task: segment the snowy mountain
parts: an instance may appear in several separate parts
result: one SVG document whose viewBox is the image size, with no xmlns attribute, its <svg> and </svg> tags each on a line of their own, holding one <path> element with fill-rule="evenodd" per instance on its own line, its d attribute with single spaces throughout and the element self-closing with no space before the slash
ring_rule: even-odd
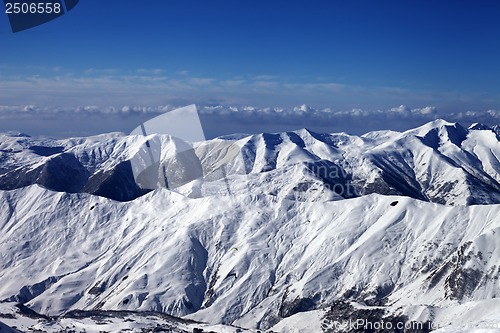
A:
<svg viewBox="0 0 500 333">
<path fill-rule="evenodd" d="M 500 228 L 498 141 L 495 131 L 477 126 L 466 129 L 457 124 L 436 121 L 403 133 L 385 131 L 369 133 L 360 137 L 343 134 L 319 134 L 304 130 L 293 132 L 217 139 L 198 143 L 185 155 L 168 153 L 180 147 L 169 136 L 124 136 L 117 134 L 66 140 L 35 139 L 17 135 L 2 135 L 0 143 L 0 243 L 0 319 L 6 329 L 26 321 L 24 330 L 35 327 L 12 305 L 17 303 L 53 319 L 37 320 L 40 329 L 48 330 L 52 322 L 98 332 L 99 322 L 129 319 L 145 330 L 152 321 L 136 313 L 158 312 L 179 318 L 175 327 L 180 333 L 200 327 L 219 332 L 236 332 L 238 327 L 285 332 L 366 332 L 366 326 L 348 324 L 417 324 L 415 331 L 426 332 L 453 324 L 458 332 L 469 324 L 483 329 L 499 322 Z M 178 167 L 176 174 L 168 174 L 169 182 L 181 179 L 174 191 L 159 185 L 156 189 L 140 188 L 134 176 L 134 162 L 143 161 L 146 144 L 158 143 L 161 164 Z M 176 319 L 163 317 L 162 325 L 173 325 Z M 191 172 L 194 160 L 201 175 Z M 387 331 L 387 327 L 378 327 L 374 332 Z"/>
<path fill-rule="evenodd" d="M 334 313 L 324 313 L 322 321 L 356 316 L 355 308 L 339 315 L 335 308 L 353 302 L 378 311 L 379 319 L 387 316 L 422 322 L 431 321 L 438 325 L 447 324 L 449 309 L 461 304 L 472 304 L 465 310 L 474 311 L 474 304 L 488 301 L 497 309 L 498 281 L 500 252 L 498 242 L 500 205 L 450 207 L 403 197 L 391 197 L 374 194 L 352 199 L 328 202 L 299 202 L 263 194 L 234 196 L 230 201 L 215 197 L 191 199 L 161 188 L 126 204 L 87 194 L 56 193 L 34 185 L 25 188 L 1 193 L 0 300 L 25 303 L 31 309 L 47 315 L 59 315 L 71 310 L 113 310 L 158 311 L 203 322 L 230 324 L 251 328 L 268 328 L 300 312 L 332 307 Z"/>
<path fill-rule="evenodd" d="M 181 333 L 201 333 L 205 332 L 232 333 L 249 333 L 254 331 L 218 324 L 206 324 L 174 317 L 158 312 L 118 311 L 106 311 L 98 310 L 84 311 L 80 310 L 70 311 L 58 317 L 51 317 L 39 314 L 20 304 L 4 302 L 0 304 L 0 332 L 5 333 L 33 332 L 56 333 L 86 332 L 91 333 L 114 332 L 158 332 Z"/>
<path fill-rule="evenodd" d="M 37 183 L 52 190 L 74 193 L 89 193 L 121 201 L 132 200 L 167 182 L 166 186 L 194 198 L 212 195 L 222 186 L 216 182 L 229 182 L 235 192 L 246 192 L 253 188 L 259 191 L 264 185 L 273 195 L 299 200 L 331 200 L 357 197 L 372 193 L 407 196 L 421 200 L 451 205 L 489 204 L 500 203 L 500 145 L 496 131 L 478 123 L 467 129 L 457 124 L 437 120 L 421 127 L 404 132 L 381 131 L 371 132 L 359 137 L 346 134 L 320 134 L 305 130 L 273 134 L 262 134 L 239 137 L 227 137 L 196 143 L 192 150 L 180 151 L 178 141 L 166 135 L 140 136 L 125 136 L 117 134 L 66 140 L 35 139 L 24 136 L 0 135 L 0 189 L 10 190 Z M 151 145 L 157 148 L 156 175 L 141 181 L 136 177 L 135 163 L 146 164 Z M 171 173 L 163 180 L 165 171 Z"/>
</svg>

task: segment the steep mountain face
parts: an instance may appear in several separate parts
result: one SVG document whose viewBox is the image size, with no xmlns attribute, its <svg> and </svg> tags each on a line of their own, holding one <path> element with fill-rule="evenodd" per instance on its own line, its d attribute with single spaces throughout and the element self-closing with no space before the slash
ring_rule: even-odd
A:
<svg viewBox="0 0 500 333">
<path fill-rule="evenodd" d="M 4 135 L 0 136 L 0 189 L 9 190 L 33 184 L 39 184 L 53 190 L 74 193 L 85 192 L 121 201 L 132 200 L 157 187 L 167 187 L 194 198 L 214 194 L 213 189 L 220 189 L 222 181 L 235 192 L 247 192 L 260 187 L 264 183 L 273 182 L 277 185 L 270 191 L 278 196 L 306 200 L 332 200 L 357 197 L 371 193 L 408 196 L 421 200 L 451 205 L 489 204 L 500 202 L 500 145 L 495 130 L 476 123 L 467 130 L 460 125 L 438 120 L 405 132 L 380 131 L 368 133 L 360 137 L 343 134 L 319 134 L 304 130 L 274 134 L 262 134 L 236 138 L 221 138 L 195 144 L 194 149 L 180 150 L 176 141 L 167 136 L 123 136 L 115 134 L 87 138 L 63 140 L 37 139 Z M 135 166 L 149 164 L 151 171 L 138 176 Z M 150 164 L 148 155 L 153 150 L 156 157 Z"/>
<path fill-rule="evenodd" d="M 53 190 L 72 193 L 87 192 L 122 201 L 131 200 L 147 192 L 138 187 L 133 177 L 129 162 L 124 155 L 124 146 L 123 137 L 113 134 L 88 138 L 63 140 L 59 141 L 48 139 L 33 139 L 26 136 L 0 135 L 0 189 L 7 190 L 19 188 L 33 184 L 38 184 Z"/>
<path fill-rule="evenodd" d="M 35 186 L 0 193 L 0 300 L 23 303 L 37 312 L 49 315 L 58 315 L 70 310 L 111 310 L 156 311 L 205 322 L 231 324 L 251 328 L 268 328 L 298 313 L 329 307 L 341 307 L 352 302 L 374 309 L 385 309 L 382 314 L 426 322 L 436 320 L 435 312 L 463 303 L 497 298 L 500 291 L 498 283 L 500 250 L 498 243 L 500 206 L 444 206 L 409 198 L 374 194 L 352 199 L 327 202 L 301 202 L 264 194 L 191 199 L 165 189 L 156 190 L 126 204 L 87 194 L 57 193 Z M 324 319 L 335 315 L 324 313 Z"/>
<path fill-rule="evenodd" d="M 229 324 L 250 329 L 274 329 L 285 332 L 302 321 L 312 321 L 311 327 L 327 332 L 357 331 L 337 329 L 335 323 L 369 317 L 372 321 L 429 323 L 443 325 L 473 316 L 477 321 L 491 319 L 500 293 L 499 277 L 500 191 L 500 146 L 496 131 L 476 123 L 469 129 L 439 120 L 406 132 L 378 131 L 358 137 L 345 134 L 319 134 L 304 130 L 283 133 L 221 138 L 189 145 L 169 136 L 124 136 L 117 134 L 62 140 L 37 139 L 16 135 L 1 135 L 0 145 L 0 302 L 21 303 L 44 315 L 64 316 L 68 311 L 83 310 L 103 314 L 107 311 L 154 311 L 212 324 Z"/>
</svg>

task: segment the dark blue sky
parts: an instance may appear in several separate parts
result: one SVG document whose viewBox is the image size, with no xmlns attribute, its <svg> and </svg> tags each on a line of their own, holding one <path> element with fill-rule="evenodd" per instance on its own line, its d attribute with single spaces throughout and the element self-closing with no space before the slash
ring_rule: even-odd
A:
<svg viewBox="0 0 500 333">
<path fill-rule="evenodd" d="M 290 107 L 304 103 L 317 108 L 383 110 L 404 104 L 413 107 L 435 106 L 447 112 L 483 111 L 500 108 L 500 1 L 285 1 L 245 1 L 81 0 L 76 8 L 62 17 L 42 26 L 14 34 L 10 31 L 6 15 L 0 15 L 0 105 L 78 106 L 89 105 L 120 107 L 124 105 L 141 106 L 200 104 L 248 105 Z"/>
</svg>

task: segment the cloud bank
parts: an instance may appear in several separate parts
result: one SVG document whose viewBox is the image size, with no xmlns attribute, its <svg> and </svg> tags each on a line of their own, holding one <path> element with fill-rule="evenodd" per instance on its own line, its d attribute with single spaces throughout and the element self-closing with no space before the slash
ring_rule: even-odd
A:
<svg viewBox="0 0 500 333">
<path fill-rule="evenodd" d="M 345 132 L 358 135 L 374 130 L 388 129 L 401 131 L 415 127 L 438 118 L 460 123 L 465 126 L 477 122 L 492 126 L 500 123 L 500 110 L 453 112 L 444 112 L 433 106 L 412 108 L 403 105 L 385 110 L 366 110 L 362 109 L 336 110 L 329 108 L 314 108 L 304 104 L 299 106 L 290 108 L 242 106 L 198 106 L 199 112 L 204 131 L 207 138 L 236 133 L 280 132 L 306 128 L 318 132 Z M 119 132 L 128 133 L 139 124 L 162 113 L 175 109 L 176 105 L 146 106 L 100 107 L 96 106 L 61 107 L 42 107 L 34 105 L 23 105 L 19 106 L 0 106 L 0 132 L 18 131 L 33 135 L 42 135 L 62 138 L 76 136 L 85 136 L 110 132 Z"/>
<path fill-rule="evenodd" d="M 140 68 L 132 70 L 90 68 L 73 71 L 60 67 L 14 67 L 0 64 L 0 131 L 21 131 L 33 135 L 45 135 L 57 137 L 82 136 L 116 131 L 128 133 L 139 124 L 163 112 L 194 103 L 200 106 L 200 112 L 206 136 L 211 137 L 233 133 L 277 132 L 305 128 L 320 132 L 345 132 L 356 134 L 382 129 L 405 130 L 438 118 L 464 123 L 479 122 L 490 124 L 499 124 L 500 96 L 482 93 L 471 93 L 428 91 L 398 87 L 364 86 L 343 82 L 337 82 L 330 78 L 290 77 L 268 74 L 233 76 L 216 76 L 198 75 L 185 70 L 169 71 L 159 68 Z M 400 104 L 417 106 L 408 107 Z"/>
</svg>

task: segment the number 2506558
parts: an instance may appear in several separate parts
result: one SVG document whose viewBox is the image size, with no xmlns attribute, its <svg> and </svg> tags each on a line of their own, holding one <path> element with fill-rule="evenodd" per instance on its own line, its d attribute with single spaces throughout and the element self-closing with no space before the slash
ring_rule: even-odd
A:
<svg viewBox="0 0 500 333">
<path fill-rule="evenodd" d="M 60 3 L 34 3 L 12 2 L 6 2 L 6 14 L 57 14 L 61 13 L 62 9 Z"/>
</svg>

